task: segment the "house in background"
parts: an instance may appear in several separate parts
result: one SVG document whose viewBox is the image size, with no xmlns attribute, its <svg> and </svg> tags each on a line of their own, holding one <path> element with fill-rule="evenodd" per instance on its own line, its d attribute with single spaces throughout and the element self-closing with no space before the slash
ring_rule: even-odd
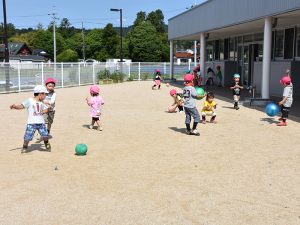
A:
<svg viewBox="0 0 300 225">
<path fill-rule="evenodd" d="M 32 63 L 33 62 L 45 62 L 46 60 L 45 56 L 37 54 L 38 55 L 33 55 L 33 51 L 28 47 L 26 43 L 16 42 L 10 42 L 8 43 L 9 53 L 9 59 L 11 63 L 24 62 Z M 4 55 L 5 47 L 2 43 L 0 46 L 0 61 L 4 62 Z"/>
</svg>

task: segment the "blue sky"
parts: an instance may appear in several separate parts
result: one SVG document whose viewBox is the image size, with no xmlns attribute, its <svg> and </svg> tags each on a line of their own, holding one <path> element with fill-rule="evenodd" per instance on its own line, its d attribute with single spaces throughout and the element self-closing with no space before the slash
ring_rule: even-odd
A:
<svg viewBox="0 0 300 225">
<path fill-rule="evenodd" d="M 13 23 L 18 28 L 36 27 L 39 22 L 43 24 L 44 28 L 48 26 L 51 20 L 49 13 L 53 12 L 53 6 L 55 6 L 55 10 L 59 19 L 61 19 L 65 17 L 69 19 L 72 25 L 76 27 L 81 27 L 81 21 L 84 21 L 84 26 L 87 28 L 99 28 L 104 27 L 107 23 L 111 23 L 118 27 L 119 21 L 119 12 L 110 12 L 110 8 L 123 8 L 123 23 L 125 27 L 132 24 L 136 16 L 137 12 L 141 11 L 150 12 L 157 9 L 161 9 L 165 16 L 165 23 L 170 18 L 186 10 L 186 7 L 191 7 L 196 1 L 197 5 L 205 0 L 125 0 L 108 0 L 104 1 L 98 0 L 86 0 L 82 1 L 74 0 L 48 0 L 44 1 L 40 0 L 6 0 L 7 8 L 7 17 L 8 23 Z M 3 20 L 3 16 L 2 3 L 0 9 L 1 23 Z"/>
</svg>

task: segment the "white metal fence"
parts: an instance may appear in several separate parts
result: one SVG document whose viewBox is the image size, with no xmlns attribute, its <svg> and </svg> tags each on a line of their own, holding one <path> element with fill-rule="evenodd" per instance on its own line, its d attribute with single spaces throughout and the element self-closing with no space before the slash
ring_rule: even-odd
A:
<svg viewBox="0 0 300 225">
<path fill-rule="evenodd" d="M 117 71 L 121 72 L 125 75 L 124 80 L 143 80 L 152 79 L 155 69 L 159 69 L 165 78 L 170 78 L 170 63 L 162 62 L 143 62 L 121 63 L 105 63 L 107 62 L 93 63 L 32 63 L 21 62 L 23 63 L 0 63 L 0 93 L 17 92 L 31 90 L 35 85 L 42 84 L 49 77 L 54 77 L 57 81 L 57 87 L 79 86 L 98 83 L 98 78 L 101 71 L 107 70 L 111 73 Z M 181 78 L 186 71 L 190 70 L 193 65 L 189 63 L 183 64 L 181 63 L 180 65 L 174 64 L 174 74 L 175 78 Z"/>
</svg>

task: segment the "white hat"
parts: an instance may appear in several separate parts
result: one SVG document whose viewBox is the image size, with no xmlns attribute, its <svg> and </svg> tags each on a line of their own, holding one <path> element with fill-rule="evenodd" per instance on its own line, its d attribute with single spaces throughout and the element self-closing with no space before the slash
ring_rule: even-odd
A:
<svg viewBox="0 0 300 225">
<path fill-rule="evenodd" d="M 36 93 L 49 93 L 45 87 L 41 85 L 36 85 L 38 86 L 35 86 L 33 90 L 35 94 Z"/>
</svg>

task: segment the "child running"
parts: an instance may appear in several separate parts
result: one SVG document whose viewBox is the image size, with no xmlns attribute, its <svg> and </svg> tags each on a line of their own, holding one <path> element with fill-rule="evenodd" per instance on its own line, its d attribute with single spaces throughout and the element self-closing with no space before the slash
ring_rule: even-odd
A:
<svg viewBox="0 0 300 225">
<path fill-rule="evenodd" d="M 203 107 L 201 112 L 202 114 L 202 123 L 205 124 L 206 124 L 206 116 L 211 116 L 211 118 L 210 122 L 212 123 L 216 123 L 216 114 L 215 110 L 217 105 L 214 100 L 214 94 L 212 92 L 208 92 L 206 97 L 206 101 L 204 103 L 204 107 Z"/>
<path fill-rule="evenodd" d="M 182 113 L 183 112 L 183 108 L 184 102 L 183 95 L 180 93 L 176 93 L 178 92 L 174 89 L 173 88 L 170 92 L 170 94 L 174 101 L 172 105 L 169 107 L 168 112 L 171 113 L 176 112 L 177 107 L 179 109 L 179 113 Z"/>
<path fill-rule="evenodd" d="M 26 100 L 20 104 L 14 104 L 10 106 L 11 109 L 15 109 L 20 110 L 25 108 L 28 112 L 28 117 L 26 129 L 24 137 L 23 149 L 22 147 L 21 153 L 23 153 L 27 152 L 29 143 L 33 138 L 35 132 L 37 129 L 41 137 L 44 141 L 45 146 L 48 151 L 51 151 L 51 146 L 48 140 L 48 132 L 45 125 L 43 114 L 44 114 L 48 113 L 49 109 L 43 102 L 45 98 L 45 94 L 49 92 L 47 90 L 43 85 L 39 85 L 34 87 L 34 97 Z"/>
<path fill-rule="evenodd" d="M 99 87 L 95 85 L 94 85 L 90 87 L 90 97 L 87 97 L 86 99 L 87 103 L 90 107 L 90 115 L 92 118 L 91 124 L 89 126 L 90 129 L 93 129 L 95 123 L 98 125 L 97 130 L 102 131 L 103 129 L 103 128 L 99 122 L 100 118 L 102 105 L 104 104 L 103 98 L 99 95 L 100 91 Z"/>
<path fill-rule="evenodd" d="M 193 135 L 200 136 L 200 133 L 196 130 L 197 126 L 200 121 L 200 116 L 198 111 L 196 107 L 195 98 L 201 98 L 205 97 L 201 95 L 197 95 L 196 91 L 193 85 L 193 81 L 194 77 L 192 74 L 186 74 L 184 77 L 184 83 L 185 87 L 183 88 L 184 104 L 184 108 L 186 116 L 185 122 L 188 136 L 189 135 Z M 190 126 L 192 116 L 194 120 L 193 126 L 192 130 Z"/>
<path fill-rule="evenodd" d="M 158 86 L 158 90 L 160 90 L 162 78 L 161 73 L 159 69 L 156 69 L 155 72 L 154 80 L 155 84 L 152 86 L 152 90 L 154 90 L 156 86 Z"/>
<path fill-rule="evenodd" d="M 45 82 L 45 83 L 48 93 L 46 93 L 46 97 L 43 103 L 49 107 L 49 109 L 48 113 L 44 114 L 45 125 L 46 123 L 47 125 L 47 129 L 49 136 L 50 134 L 51 127 L 53 123 L 55 114 L 55 108 L 56 94 L 54 90 L 55 89 L 56 81 L 54 78 L 48 78 Z"/>
<path fill-rule="evenodd" d="M 233 92 L 234 108 L 234 109 L 238 110 L 239 108 L 239 102 L 240 98 L 241 90 L 245 88 L 240 84 L 240 75 L 238 74 L 234 74 L 234 82 L 230 88 Z"/>
<path fill-rule="evenodd" d="M 279 126 L 287 126 L 286 120 L 288 119 L 288 115 L 293 102 L 293 87 L 290 76 L 284 76 L 280 81 L 281 85 L 284 87 L 283 94 L 283 99 L 278 103 L 281 107 L 281 111 L 282 115 L 279 119 L 280 123 L 276 125 Z"/>
</svg>

